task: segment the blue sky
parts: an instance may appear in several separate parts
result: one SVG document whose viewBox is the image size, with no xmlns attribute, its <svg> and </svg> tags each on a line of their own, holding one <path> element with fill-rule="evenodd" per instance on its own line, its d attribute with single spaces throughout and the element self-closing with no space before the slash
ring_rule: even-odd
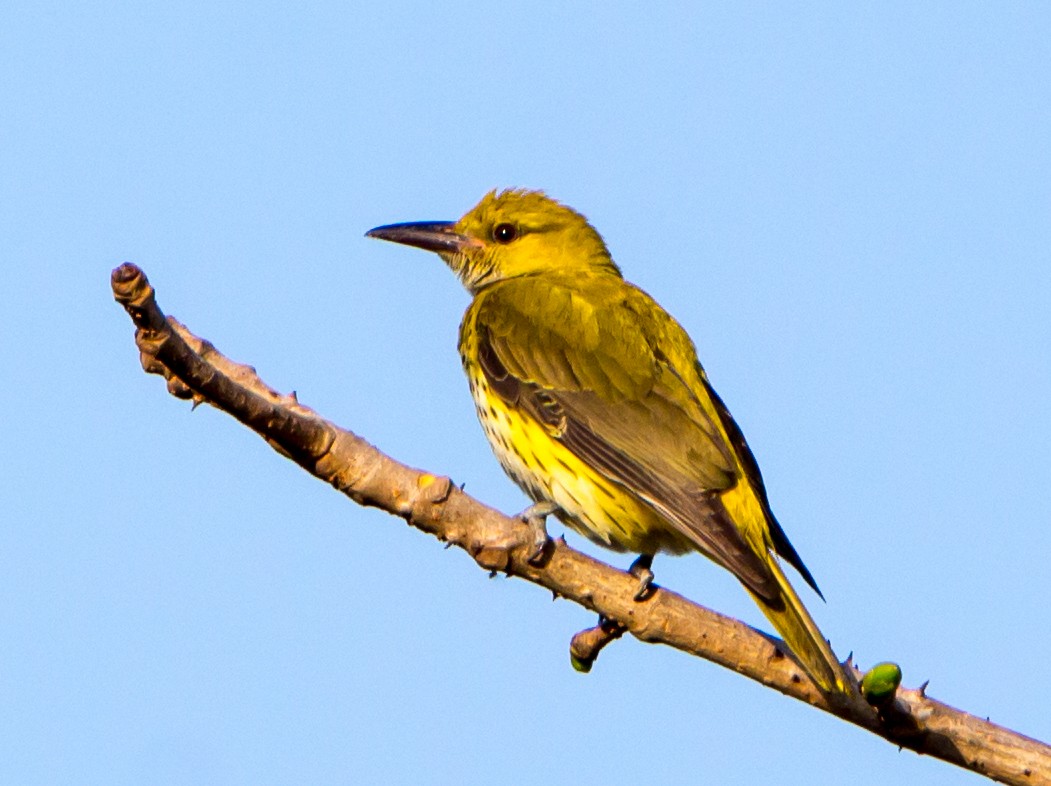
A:
<svg viewBox="0 0 1051 786">
<path fill-rule="evenodd" d="M 569 669 L 568 638 L 593 620 L 582 610 L 519 581 L 489 578 L 466 558 L 379 512 L 358 508 L 280 457 L 227 417 L 168 398 L 159 379 L 140 373 L 127 318 L 109 297 L 108 272 L 126 259 L 145 268 L 164 308 L 265 378 L 405 462 L 451 476 L 483 500 L 512 512 L 526 501 L 497 468 L 476 422 L 454 345 L 466 295 L 436 257 L 364 239 L 366 229 L 392 221 L 456 218 L 493 186 L 540 187 L 590 216 L 628 277 L 652 294 L 691 331 L 710 376 L 751 441 L 779 518 L 829 600 L 805 597 L 839 654 L 901 663 L 908 685 L 930 679 L 932 696 L 1048 741 L 1048 695 L 1051 388 L 1051 13 L 1044 4 L 706 5 L 691 4 L 328 4 L 14 3 L 0 11 L 0 352 L 6 469 L 0 488 L 0 780 L 6 783 L 475 783 L 493 780 L 586 784 L 979 783 L 978 777 L 911 754 L 709 664 L 631 640 L 610 648 L 587 677 Z M 657 559 L 658 582 L 763 628 L 761 616 L 733 579 L 699 557 Z"/>
</svg>

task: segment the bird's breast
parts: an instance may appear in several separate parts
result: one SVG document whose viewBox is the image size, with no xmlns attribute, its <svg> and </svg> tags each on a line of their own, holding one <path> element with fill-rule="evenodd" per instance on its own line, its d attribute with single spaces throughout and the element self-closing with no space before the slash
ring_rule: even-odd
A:
<svg viewBox="0 0 1051 786">
<path fill-rule="evenodd" d="M 461 342 L 461 356 L 479 420 L 492 449 L 505 472 L 532 500 L 553 502 L 560 510 L 559 518 L 566 524 L 593 541 L 614 550 L 653 554 L 660 550 L 679 554 L 690 547 L 673 533 L 661 516 L 632 492 L 585 463 L 554 437 L 551 432 L 522 409 L 504 400 L 491 388 L 478 361 L 476 342 L 469 339 Z"/>
</svg>

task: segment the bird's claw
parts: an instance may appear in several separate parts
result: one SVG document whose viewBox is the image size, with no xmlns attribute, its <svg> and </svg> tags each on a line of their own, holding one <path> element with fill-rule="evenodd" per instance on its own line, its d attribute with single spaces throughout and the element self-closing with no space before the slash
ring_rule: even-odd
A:
<svg viewBox="0 0 1051 786">
<path fill-rule="evenodd" d="M 629 566 L 629 573 L 639 581 L 633 598 L 637 603 L 647 599 L 651 595 L 654 590 L 653 584 L 654 574 L 651 568 L 654 555 L 642 554 Z"/>
<path fill-rule="evenodd" d="M 542 561 L 549 538 L 546 528 L 546 518 L 559 510 L 558 506 L 552 502 L 545 501 L 536 503 L 523 510 L 517 517 L 528 525 L 531 531 L 530 553 L 527 559 L 530 564 L 537 564 Z"/>
</svg>

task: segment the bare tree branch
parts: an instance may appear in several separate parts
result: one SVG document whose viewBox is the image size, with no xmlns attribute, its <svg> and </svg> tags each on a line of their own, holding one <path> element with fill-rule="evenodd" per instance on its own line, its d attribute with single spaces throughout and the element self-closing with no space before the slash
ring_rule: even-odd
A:
<svg viewBox="0 0 1051 786">
<path fill-rule="evenodd" d="M 578 667 L 589 668 L 601 649 L 627 631 L 643 642 L 666 644 L 718 664 L 883 737 L 894 744 L 927 754 L 1007 784 L 1051 785 L 1051 746 L 928 698 L 923 689 L 899 689 L 891 700 L 874 709 L 859 694 L 828 696 L 814 686 L 781 641 L 661 588 L 641 603 L 633 599 L 638 579 L 569 547 L 563 540 L 549 542 L 540 564 L 530 563 L 531 541 L 528 526 L 473 499 L 443 477 L 416 470 L 391 459 L 358 436 L 331 423 L 297 401 L 268 387 L 250 367 L 235 363 L 160 311 L 146 276 L 138 267 L 127 263 L 113 271 L 111 282 L 115 298 L 132 317 L 144 370 L 164 376 L 173 395 L 217 406 L 257 432 L 274 448 L 360 504 L 377 507 L 407 520 L 413 526 L 465 551 L 484 569 L 523 578 L 600 614 L 604 622 L 575 636 L 571 652 Z M 857 679 L 860 672 L 849 665 L 849 672 Z"/>
</svg>

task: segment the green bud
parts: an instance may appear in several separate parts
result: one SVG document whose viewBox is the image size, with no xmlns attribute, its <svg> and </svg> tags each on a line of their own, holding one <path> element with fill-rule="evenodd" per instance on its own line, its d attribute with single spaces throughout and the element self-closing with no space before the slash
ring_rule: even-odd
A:
<svg viewBox="0 0 1051 786">
<path fill-rule="evenodd" d="M 586 661 L 571 653 L 571 664 L 575 670 L 581 673 L 589 673 L 593 664 L 591 661 Z"/>
<path fill-rule="evenodd" d="M 861 693 L 871 705 L 878 705 L 884 703 L 892 698 L 901 683 L 902 675 L 901 669 L 897 664 L 890 662 L 884 662 L 876 665 L 866 673 L 861 683 Z"/>
</svg>

